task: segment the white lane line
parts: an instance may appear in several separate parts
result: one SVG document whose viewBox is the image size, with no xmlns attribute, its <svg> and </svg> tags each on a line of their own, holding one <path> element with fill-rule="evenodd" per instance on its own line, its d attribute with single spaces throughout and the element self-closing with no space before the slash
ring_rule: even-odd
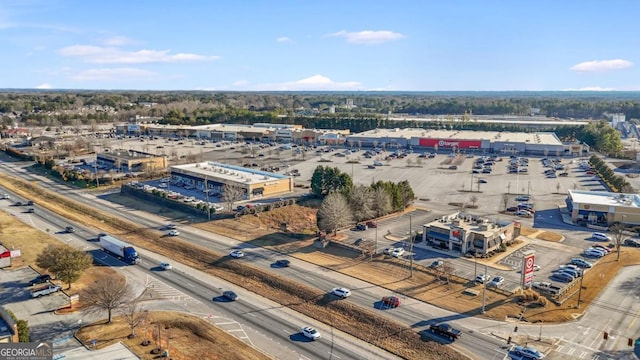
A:
<svg viewBox="0 0 640 360">
<path fill-rule="evenodd" d="M 567 355 L 571 355 L 577 350 L 574 348 L 572 348 L 567 351 Z"/>
<path fill-rule="evenodd" d="M 234 324 L 238 324 L 235 322 L 223 322 L 221 323 L 215 323 L 215 325 L 220 326 Z"/>
</svg>

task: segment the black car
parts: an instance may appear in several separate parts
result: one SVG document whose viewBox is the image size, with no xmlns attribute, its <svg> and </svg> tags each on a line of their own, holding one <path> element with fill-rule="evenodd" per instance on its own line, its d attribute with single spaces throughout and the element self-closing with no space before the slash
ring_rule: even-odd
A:
<svg viewBox="0 0 640 360">
<path fill-rule="evenodd" d="M 33 206 L 34 204 L 34 202 L 30 200 L 28 201 L 27 201 L 25 205 L 28 206 Z"/>
<path fill-rule="evenodd" d="M 224 291 L 223 293 L 223 297 L 231 301 L 234 301 L 238 299 L 238 295 L 235 292 L 231 291 Z"/>
<path fill-rule="evenodd" d="M 30 286 L 47 282 L 51 280 L 51 276 L 48 274 L 42 274 L 40 275 L 39 275 L 35 278 L 28 282 Z"/>
<path fill-rule="evenodd" d="M 367 230 L 367 226 L 364 224 L 360 224 L 362 223 L 358 224 L 357 224 L 355 228 L 358 231 L 363 231 Z"/>
<path fill-rule="evenodd" d="M 289 267 L 290 265 L 290 261 L 286 259 L 276 260 L 276 265 L 280 267 Z"/>
<path fill-rule="evenodd" d="M 75 231 L 74 227 L 70 226 L 68 226 L 65 228 L 65 232 L 68 233 L 74 233 Z"/>
<path fill-rule="evenodd" d="M 640 247 L 640 241 L 632 239 L 628 239 L 624 240 L 624 245 L 627 246 L 636 247 Z"/>
</svg>

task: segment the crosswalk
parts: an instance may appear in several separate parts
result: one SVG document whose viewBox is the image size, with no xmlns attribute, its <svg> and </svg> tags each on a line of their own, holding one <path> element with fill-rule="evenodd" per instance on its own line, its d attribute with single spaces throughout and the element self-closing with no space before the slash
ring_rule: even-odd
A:
<svg viewBox="0 0 640 360">
<path fill-rule="evenodd" d="M 192 302 L 199 303 L 201 302 L 189 296 L 161 281 L 148 275 L 147 275 L 145 283 L 145 288 L 151 290 L 153 293 L 158 295 L 162 298 L 168 300 L 180 302 Z"/>
<path fill-rule="evenodd" d="M 211 314 L 208 314 L 203 316 L 204 319 L 212 323 L 224 331 L 234 336 L 253 347 L 255 347 L 254 343 L 251 340 L 241 324 L 236 321 L 220 316 L 215 316 Z"/>
</svg>

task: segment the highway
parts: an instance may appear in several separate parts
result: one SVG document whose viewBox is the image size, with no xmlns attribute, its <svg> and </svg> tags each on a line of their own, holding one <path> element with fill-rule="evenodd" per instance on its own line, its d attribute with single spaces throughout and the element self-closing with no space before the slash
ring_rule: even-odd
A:
<svg viewBox="0 0 640 360">
<path fill-rule="evenodd" d="M 223 319 L 222 325 L 236 324 L 240 327 L 229 331 L 242 331 L 250 343 L 281 359 L 396 359 L 394 355 L 332 328 L 324 324 L 301 315 L 281 305 L 208 275 L 174 263 L 174 271 L 157 271 L 158 263 L 171 259 L 161 259 L 155 254 L 139 249 L 143 260 L 136 266 L 127 266 L 119 260 L 100 251 L 97 243 L 90 241 L 96 237 L 95 231 L 86 228 L 81 224 L 73 224 L 77 231 L 71 235 L 61 231 L 71 222 L 36 205 L 35 214 L 27 214 L 24 207 L 11 206 L 17 197 L 9 192 L 14 200 L 0 200 L 0 208 L 33 226 L 55 236 L 64 242 L 92 253 L 97 260 L 118 270 L 136 283 L 136 288 L 141 291 L 149 284 L 164 286 L 176 290 L 176 306 L 183 311 L 199 314 L 214 319 L 218 318 Z M 312 326 L 317 328 L 323 336 L 319 341 L 309 341 L 299 333 L 302 326 Z M 240 295 L 240 299 L 234 302 L 218 301 L 222 291 L 232 289 Z"/>
<path fill-rule="evenodd" d="M 404 298 L 400 308 L 388 310 L 376 310 L 381 317 L 388 317 L 412 327 L 417 331 L 424 331 L 431 322 L 447 321 L 463 331 L 463 336 L 451 346 L 472 358 L 485 359 L 503 359 L 513 355 L 508 353 L 509 347 L 504 339 L 513 335 L 526 336 L 530 339 L 543 338 L 554 344 L 546 350 L 552 358 L 580 358 L 597 359 L 599 354 L 625 350 L 625 338 L 640 330 L 640 322 L 636 322 L 640 309 L 640 303 L 630 301 L 639 297 L 635 292 L 625 296 L 625 311 L 619 306 L 606 305 L 618 303 L 614 299 L 620 294 L 613 289 L 611 294 L 602 294 L 603 306 L 594 305 L 594 311 L 589 311 L 578 321 L 568 324 L 546 325 L 518 323 L 519 333 L 514 335 L 514 323 L 470 317 L 450 312 L 410 298 Z M 271 264 L 284 255 L 261 248 L 253 248 L 247 244 L 181 224 L 181 238 L 226 255 L 233 249 L 242 248 L 246 255 L 241 261 L 248 262 L 265 270 L 279 273 L 289 278 L 325 291 L 337 286 L 343 286 L 352 289 L 353 295 L 347 300 L 372 309 L 375 303 L 383 296 L 389 295 L 389 291 L 373 285 L 318 266 L 294 259 L 290 268 L 272 268 Z M 37 180 L 40 185 L 50 188 L 103 211 L 118 214 L 146 227 L 159 229 L 168 222 L 164 218 L 111 203 L 56 183 L 50 187 L 49 181 L 29 173 L 23 173 L 19 175 L 29 180 Z M 147 272 L 202 302 L 211 303 L 211 298 L 221 293 L 224 286 L 208 286 L 206 296 L 199 297 L 187 283 L 197 284 L 192 279 L 202 279 L 198 274 L 188 278 L 180 278 L 177 271 L 172 273 Z M 277 341 L 292 345 L 290 335 L 285 334 L 290 328 L 292 332 L 304 324 L 290 323 L 286 326 L 268 317 L 260 321 L 271 321 L 272 326 L 255 325 L 256 329 Z M 238 322 L 254 324 L 246 315 L 249 304 L 233 303 L 213 304 L 215 309 L 236 309 Z M 157 255 L 141 251 L 144 260 L 140 267 L 148 269 L 160 261 L 154 262 Z M 311 346 L 324 342 L 332 329 L 313 322 L 326 338 Z M 615 341 L 602 341 L 602 332 L 607 330 L 614 334 Z M 95 237 L 97 230 L 86 229 L 80 232 L 86 238 Z M 60 229 L 69 224 L 66 220 L 60 219 L 50 226 Z M 4 163 L 0 170 L 15 173 L 22 171 Z M 308 353 L 307 357 L 314 358 L 324 351 L 328 351 L 326 347 L 317 353 Z M 241 298 L 252 299 L 256 296 L 248 293 Z M 334 339 L 345 338 L 336 335 Z M 280 329 L 281 336 L 275 329 Z"/>
</svg>

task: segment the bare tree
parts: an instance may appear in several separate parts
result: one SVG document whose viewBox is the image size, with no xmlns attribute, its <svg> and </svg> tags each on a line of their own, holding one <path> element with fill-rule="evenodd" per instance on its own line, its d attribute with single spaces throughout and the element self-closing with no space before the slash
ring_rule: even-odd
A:
<svg viewBox="0 0 640 360">
<path fill-rule="evenodd" d="M 503 194 L 502 197 L 502 204 L 505 210 L 507 209 L 508 204 L 509 200 L 509 196 L 507 194 Z"/>
<path fill-rule="evenodd" d="M 85 311 L 88 313 L 98 313 L 102 311 L 107 311 L 108 315 L 107 323 L 111 323 L 113 311 L 122 307 L 130 301 L 131 294 L 131 290 L 129 286 L 123 279 L 113 276 L 107 276 L 99 279 L 89 286 L 81 293 L 81 302 L 86 305 Z"/>
<path fill-rule="evenodd" d="M 450 283 L 451 277 L 453 273 L 455 270 L 455 268 L 451 262 L 447 261 L 445 261 L 441 267 L 440 268 L 440 269 L 442 273 L 442 278 L 447 284 L 448 286 Z"/>
<path fill-rule="evenodd" d="M 330 192 L 324 199 L 321 204 L 317 213 L 317 225 L 319 229 L 323 231 L 336 233 L 338 228 L 348 225 L 352 222 L 352 211 L 344 195 L 338 192 Z"/>
<path fill-rule="evenodd" d="M 372 204 L 372 209 L 374 212 L 376 217 L 387 215 L 388 213 L 392 211 L 392 204 L 390 195 L 381 187 L 375 189 L 372 194 L 373 201 Z"/>
<path fill-rule="evenodd" d="M 476 204 L 478 200 L 478 197 L 476 195 L 472 195 L 469 199 L 473 206 L 475 207 Z"/>
<path fill-rule="evenodd" d="M 243 199 L 245 194 L 245 190 L 239 186 L 234 184 L 224 184 L 222 191 L 222 195 L 221 199 L 227 204 L 228 211 L 232 211 L 235 202 Z"/>
<path fill-rule="evenodd" d="M 624 231 L 625 227 L 624 225 L 620 223 L 615 223 L 610 229 L 613 236 L 613 238 L 612 239 L 616 247 L 617 257 L 616 261 L 620 260 L 621 247 L 623 243 Z"/>
<path fill-rule="evenodd" d="M 133 338 L 136 337 L 135 328 L 140 325 L 146 321 L 148 317 L 148 311 L 144 309 L 140 306 L 141 298 L 136 298 L 126 303 L 123 307 L 121 311 L 124 318 L 126 322 L 130 327 L 131 334 L 130 332 L 129 338 Z"/>
<path fill-rule="evenodd" d="M 367 220 L 372 218 L 375 214 L 375 212 L 373 209 L 373 198 L 371 189 L 367 186 L 362 185 L 358 185 L 353 187 L 349 196 L 349 203 L 352 210 L 353 218 L 357 221 Z"/>
</svg>

